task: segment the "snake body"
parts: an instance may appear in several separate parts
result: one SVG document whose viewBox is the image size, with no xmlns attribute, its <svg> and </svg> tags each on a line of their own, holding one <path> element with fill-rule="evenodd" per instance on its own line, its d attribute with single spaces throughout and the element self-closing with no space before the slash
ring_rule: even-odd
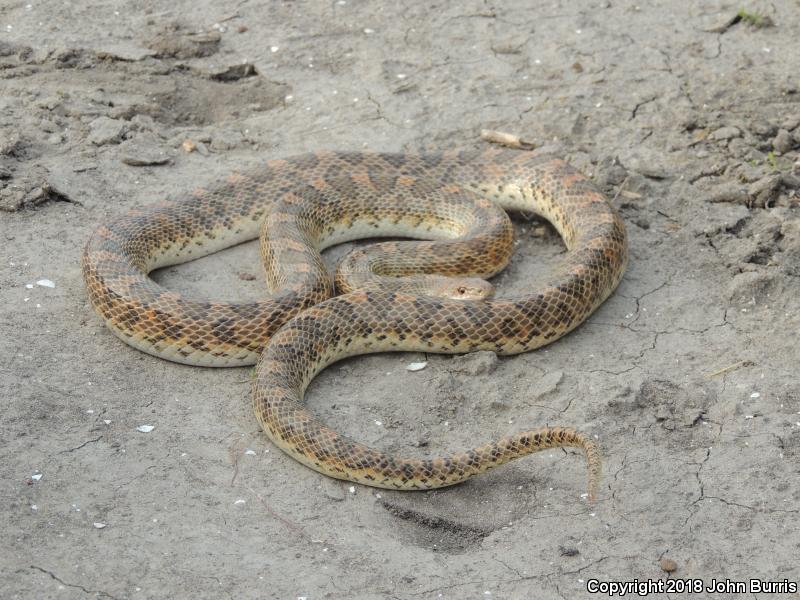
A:
<svg viewBox="0 0 800 600">
<path fill-rule="evenodd" d="M 253 364 L 259 356 L 253 387 L 254 410 L 266 433 L 279 447 L 303 463 L 327 475 L 380 487 L 418 490 L 451 485 L 517 457 L 551 446 L 582 447 L 589 461 L 589 492 L 594 497 L 600 468 L 598 448 L 583 432 L 557 427 L 527 431 L 451 456 L 432 459 L 401 458 L 364 446 L 324 426 L 303 406 L 303 395 L 311 379 L 326 366 L 349 355 L 402 350 L 449 353 L 491 350 L 503 355 L 524 352 L 554 341 L 580 324 L 618 286 L 628 258 L 624 225 L 602 194 L 587 179 L 563 161 L 545 155 L 493 149 L 424 155 L 324 152 L 271 161 L 253 171 L 232 175 L 219 184 L 130 213 L 97 229 L 83 255 L 83 272 L 92 305 L 115 333 L 127 343 L 152 354 L 185 363 L 218 366 Z M 389 289 L 348 284 L 353 272 L 337 275 L 337 284 L 352 292 L 329 299 L 334 289 L 319 256 L 320 248 L 354 238 L 393 235 L 419 236 L 420 227 L 437 239 L 471 237 L 484 228 L 484 222 L 473 219 L 472 228 L 433 208 L 460 195 L 462 189 L 474 192 L 507 210 L 530 211 L 552 222 L 568 248 L 560 266 L 530 294 L 516 298 L 466 300 L 431 296 L 403 283 Z M 265 301 L 237 304 L 190 299 L 160 287 L 146 276 L 150 270 L 204 255 L 257 236 L 264 219 L 262 253 L 273 295 Z M 487 278 L 503 266 L 508 256 L 500 248 L 502 235 L 461 255 L 439 250 L 439 265 L 431 271 Z M 398 274 L 415 256 L 410 250 L 391 266 L 389 275 L 430 272 L 418 264 Z M 398 198 L 381 198 L 379 189 L 407 190 L 400 199 L 406 212 L 398 209 Z M 434 190 L 429 201 L 413 207 L 411 200 Z M 419 254 L 419 262 L 438 253 L 434 246 Z"/>
</svg>

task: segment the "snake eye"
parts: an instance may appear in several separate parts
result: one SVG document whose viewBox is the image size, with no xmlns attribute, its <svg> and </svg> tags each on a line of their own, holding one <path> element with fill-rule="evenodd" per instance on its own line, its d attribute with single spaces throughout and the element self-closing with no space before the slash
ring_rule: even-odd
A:
<svg viewBox="0 0 800 600">
<path fill-rule="evenodd" d="M 467 292 L 466 288 L 462 286 L 457 289 L 458 293 L 463 295 L 464 294 Z"/>
</svg>

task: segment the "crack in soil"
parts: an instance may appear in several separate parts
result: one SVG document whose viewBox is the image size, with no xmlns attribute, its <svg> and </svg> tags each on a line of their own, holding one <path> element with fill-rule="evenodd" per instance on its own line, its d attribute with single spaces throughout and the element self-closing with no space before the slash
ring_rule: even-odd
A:
<svg viewBox="0 0 800 600">
<path fill-rule="evenodd" d="M 102 590 L 95 590 L 89 589 L 81 585 L 77 584 L 68 583 L 52 572 L 36 565 L 30 565 L 29 569 L 34 570 L 47 575 L 60 584 L 67 587 L 80 590 L 84 593 L 107 598 L 114 600 L 119 600 L 118 598 Z"/>
</svg>

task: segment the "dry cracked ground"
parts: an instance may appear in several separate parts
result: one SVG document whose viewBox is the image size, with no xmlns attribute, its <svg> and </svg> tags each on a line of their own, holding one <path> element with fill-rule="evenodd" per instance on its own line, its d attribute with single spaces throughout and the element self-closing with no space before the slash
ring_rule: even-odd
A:
<svg viewBox="0 0 800 600">
<path fill-rule="evenodd" d="M 2 396 L 0 597 L 7 598 L 396 598 L 582 598 L 590 580 L 800 580 L 800 390 L 797 337 L 800 326 L 800 3 L 794 0 L 748 1 L 445 2 L 108 0 L 95 2 L 11 1 L 0 3 L 0 388 Z M 192 368 L 161 361 L 126 347 L 107 331 L 88 305 L 79 269 L 82 245 L 101 221 L 272 158 L 323 148 L 416 151 L 479 146 L 483 128 L 512 132 L 573 162 L 606 192 L 627 223 L 631 248 L 630 268 L 618 290 L 582 327 L 547 348 L 517 357 L 382 355 L 349 360 L 327 370 L 313 383 L 307 402 L 329 423 L 362 440 L 389 450 L 434 456 L 537 424 L 569 424 L 596 434 L 606 458 L 599 501 L 585 501 L 583 456 L 563 450 L 536 454 L 454 488 L 424 493 L 381 492 L 323 478 L 283 455 L 262 436 L 249 406 L 249 371 Z M 256 298 L 266 292 L 253 242 L 154 276 L 178 291 L 220 298 Z M 517 216 L 518 251 L 497 282 L 500 295 L 526 293 L 564 251 L 551 227 Z M 704 593 L 707 598 L 798 598 L 797 593 Z M 407 364 L 426 361 L 426 369 L 408 372 Z"/>
</svg>

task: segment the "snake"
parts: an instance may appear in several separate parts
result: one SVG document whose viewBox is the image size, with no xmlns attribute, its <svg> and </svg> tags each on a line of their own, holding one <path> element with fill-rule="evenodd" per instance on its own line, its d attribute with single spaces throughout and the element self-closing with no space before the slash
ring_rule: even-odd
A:
<svg viewBox="0 0 800 600">
<path fill-rule="evenodd" d="M 403 490 L 422 490 L 454 485 L 511 460 L 551 447 L 576 447 L 584 452 L 588 465 L 588 497 L 595 499 L 601 471 L 600 449 L 590 435 L 572 427 L 548 426 L 525 430 L 461 452 L 438 457 L 405 457 L 367 446 L 327 426 L 304 405 L 305 389 L 321 370 L 345 357 L 378 352 L 411 351 L 452 354 L 484 350 L 511 356 L 552 343 L 582 323 L 616 289 L 626 268 L 628 253 L 624 222 L 602 192 L 585 176 L 563 160 L 545 153 L 493 148 L 415 154 L 344 151 L 322 151 L 273 160 L 179 196 L 136 209 L 100 225 L 91 236 L 82 255 L 82 271 L 91 305 L 115 335 L 137 349 L 172 361 L 201 366 L 256 365 L 251 389 L 255 416 L 272 442 L 298 461 L 325 475 L 374 487 Z M 148 276 L 152 270 L 198 258 L 259 236 L 271 296 L 255 302 L 225 302 L 197 299 L 163 288 Z M 508 225 L 492 214 L 487 203 L 508 211 L 532 213 L 553 224 L 567 250 L 545 279 L 522 296 L 496 298 L 486 280 L 509 262 Z M 332 279 L 319 254 L 326 247 L 356 238 L 385 236 L 430 237 L 430 242 L 387 242 L 381 251 L 358 250 L 344 261 Z M 456 249 L 463 239 L 471 240 L 466 251 Z M 429 244 L 419 249 L 398 244 Z"/>
</svg>

